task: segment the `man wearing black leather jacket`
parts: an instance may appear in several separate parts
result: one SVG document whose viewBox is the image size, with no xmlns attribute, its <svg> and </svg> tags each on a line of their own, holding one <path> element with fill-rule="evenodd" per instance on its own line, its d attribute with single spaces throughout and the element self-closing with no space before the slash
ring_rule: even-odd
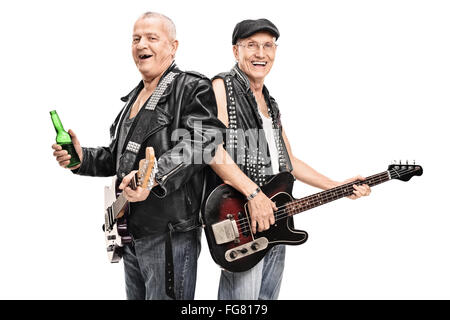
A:
<svg viewBox="0 0 450 320">
<path fill-rule="evenodd" d="M 124 247 L 123 257 L 125 269 L 127 299 L 193 299 L 195 292 L 197 261 L 200 250 L 200 235 L 198 214 L 202 195 L 203 183 L 204 152 L 209 152 L 213 157 L 215 149 L 215 135 L 223 126 L 217 118 L 216 103 L 210 80 L 199 73 L 180 71 L 173 61 L 178 46 L 173 21 L 159 13 L 146 13 L 138 19 L 134 26 L 132 45 L 132 52 L 135 63 L 142 76 L 142 80 L 129 94 L 122 98 L 125 104 L 110 129 L 111 142 L 108 147 L 82 148 L 74 132 L 69 130 L 76 150 L 81 160 L 81 165 L 70 169 L 80 175 L 104 177 L 117 175 L 130 206 L 128 227 L 133 239 L 133 245 Z M 138 166 L 139 160 L 145 158 L 145 150 L 148 145 L 154 148 L 158 169 L 155 179 L 155 186 L 151 192 L 140 187 L 133 191 L 128 185 Z M 61 166 L 66 167 L 70 156 L 57 145 L 53 145 L 54 155 Z M 159 89 L 162 94 L 157 102 L 151 100 Z M 144 124 L 138 120 L 145 115 L 149 120 Z M 162 82 L 168 82 L 167 87 L 161 87 Z M 137 143 L 136 136 L 143 142 Z"/>
</svg>

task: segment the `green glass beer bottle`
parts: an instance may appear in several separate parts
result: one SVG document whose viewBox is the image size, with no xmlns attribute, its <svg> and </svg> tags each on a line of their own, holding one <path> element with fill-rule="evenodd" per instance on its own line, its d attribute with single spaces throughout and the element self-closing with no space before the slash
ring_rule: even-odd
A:
<svg viewBox="0 0 450 320">
<path fill-rule="evenodd" d="M 56 139 L 56 143 L 60 145 L 62 149 L 67 151 L 70 156 L 71 154 L 70 162 L 67 167 L 70 168 L 80 164 L 80 160 L 72 142 L 71 136 L 64 129 L 57 113 L 54 109 L 53 111 L 50 111 L 51 118 L 54 126 L 57 133 Z"/>
</svg>

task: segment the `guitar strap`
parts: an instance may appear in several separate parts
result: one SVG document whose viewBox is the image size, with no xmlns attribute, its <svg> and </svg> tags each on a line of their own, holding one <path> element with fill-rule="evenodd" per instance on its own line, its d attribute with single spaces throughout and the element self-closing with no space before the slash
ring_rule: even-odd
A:
<svg viewBox="0 0 450 320">
<path fill-rule="evenodd" d="M 150 121 L 153 115 L 153 112 L 161 97 L 167 88 L 179 73 L 169 72 L 160 82 L 142 110 L 137 115 L 130 129 L 131 134 L 126 141 L 126 147 L 121 156 L 117 174 L 119 179 L 123 179 L 129 172 L 131 172 L 136 162 L 136 159 L 142 144 L 147 134 L 151 129 L 149 127 L 152 122 Z"/>
<path fill-rule="evenodd" d="M 130 129 L 131 135 L 125 143 L 126 147 L 120 159 L 117 175 L 121 180 L 130 172 L 131 172 L 136 162 L 137 157 L 147 133 L 151 130 L 150 126 L 153 113 L 162 95 L 178 74 L 179 73 L 169 72 L 160 82 L 143 109 L 136 116 L 136 118 Z M 173 299 L 176 299 L 174 285 L 174 271 L 172 245 L 172 233 L 175 229 L 169 225 L 169 232 L 168 232 L 165 244 L 165 267 L 166 273 L 165 282 L 166 294 Z"/>
</svg>

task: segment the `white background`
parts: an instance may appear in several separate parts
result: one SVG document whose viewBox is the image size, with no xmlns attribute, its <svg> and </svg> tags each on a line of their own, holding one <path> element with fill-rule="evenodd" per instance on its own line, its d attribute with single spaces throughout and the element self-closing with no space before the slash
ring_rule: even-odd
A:
<svg viewBox="0 0 450 320">
<path fill-rule="evenodd" d="M 447 199 L 449 118 L 447 110 L 450 105 L 450 5 L 445 1 L 129 1 L 2 1 L 0 5 L 0 80 L 2 112 L 1 137 L 2 155 L 0 159 L 2 207 L 1 214 L 0 299 L 125 299 L 122 263 L 111 265 L 107 262 L 101 228 L 103 217 L 103 186 L 110 183 L 110 178 L 77 177 L 57 166 L 50 147 L 55 137 L 49 114 L 49 110 L 57 110 L 66 129 L 73 128 L 84 146 L 108 145 L 108 128 L 123 105 L 119 98 L 129 92 L 140 79 L 131 57 L 131 33 L 135 19 L 145 11 L 161 12 L 172 18 L 178 29 L 179 49 L 176 60 L 181 69 L 199 71 L 210 77 L 233 66 L 231 35 L 236 22 L 248 18 L 268 18 L 277 25 L 281 33 L 276 62 L 266 84 L 280 105 L 283 123 L 296 155 L 319 171 L 336 180 L 343 180 L 357 174 L 370 175 L 386 170 L 392 160 L 412 159 L 424 167 L 424 174 L 406 183 L 397 180 L 375 187 L 370 197 L 355 201 L 343 199 L 296 216 L 296 226 L 310 234 L 308 242 L 298 247 L 288 247 L 285 272 L 279 299 L 450 299 L 450 219 Z M 219 269 L 210 258 L 204 238 L 199 264 L 196 299 L 216 299 Z M 298 198 L 318 191 L 297 181 L 294 192 Z"/>
</svg>

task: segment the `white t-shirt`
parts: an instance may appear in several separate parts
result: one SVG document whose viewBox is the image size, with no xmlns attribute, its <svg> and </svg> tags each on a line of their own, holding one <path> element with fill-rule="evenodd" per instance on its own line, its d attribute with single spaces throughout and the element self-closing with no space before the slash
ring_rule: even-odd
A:
<svg viewBox="0 0 450 320">
<path fill-rule="evenodd" d="M 272 168 L 273 174 L 278 174 L 279 172 L 279 156 L 275 140 L 275 134 L 272 125 L 272 119 L 265 116 L 264 116 L 258 108 L 258 111 L 262 119 L 263 123 L 263 127 L 268 146 L 271 159 Z"/>
</svg>

